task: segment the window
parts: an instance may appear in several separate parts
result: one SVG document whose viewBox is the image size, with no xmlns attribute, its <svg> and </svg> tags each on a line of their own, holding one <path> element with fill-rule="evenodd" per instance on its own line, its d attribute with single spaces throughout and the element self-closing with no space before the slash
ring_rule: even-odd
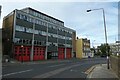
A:
<svg viewBox="0 0 120 80">
<path fill-rule="evenodd" d="M 36 42 L 37 46 L 39 43 L 37 40 Z M 38 51 L 38 48 L 37 49 Z"/>
<path fill-rule="evenodd" d="M 30 17 L 27 17 L 27 21 L 30 22 Z"/>
<path fill-rule="evenodd" d="M 45 16 L 43 14 L 43 19 L 45 19 Z"/>
<path fill-rule="evenodd" d="M 41 20 L 41 25 L 43 25 L 43 22 Z"/>
<path fill-rule="evenodd" d="M 42 21 L 39 20 L 39 25 L 42 25 Z"/>
<path fill-rule="evenodd" d="M 32 40 L 30 40 L 29 43 L 32 44 Z"/>
<path fill-rule="evenodd" d="M 19 18 L 20 18 L 20 14 L 16 14 L 16 17 Z"/>
<path fill-rule="evenodd" d="M 30 16 L 29 21 L 30 22 L 32 22 L 32 18 Z"/>
<path fill-rule="evenodd" d="M 39 13 L 35 12 L 35 16 L 39 15 L 37 14 Z"/>
<path fill-rule="evenodd" d="M 25 44 L 25 42 L 27 41 L 23 40 L 23 44 Z"/>
<path fill-rule="evenodd" d="M 38 42 L 35 40 L 34 43 L 35 44 Z"/>
<path fill-rule="evenodd" d="M 42 33 L 42 31 L 38 31 L 39 35 L 43 34 Z"/>
<path fill-rule="evenodd" d="M 33 11 L 31 10 L 29 10 L 30 14 L 33 14 Z"/>
<path fill-rule="evenodd" d="M 45 22 L 43 22 L 43 26 L 45 26 Z"/>
<path fill-rule="evenodd" d="M 45 22 L 45 26 L 47 26 L 47 22 Z"/>
<path fill-rule="evenodd" d="M 44 20 L 48 19 L 46 18 L 48 17 L 44 16 Z"/>
<path fill-rule="evenodd" d="M 33 33 L 33 29 L 29 28 L 26 28 L 26 32 L 31 33 Z"/>
<path fill-rule="evenodd" d="M 25 28 L 21 26 L 16 25 L 16 29 L 14 30 L 21 31 L 25 31 Z"/>
<path fill-rule="evenodd" d="M 41 45 L 41 42 L 39 40 L 39 45 Z"/>
<path fill-rule="evenodd" d="M 43 15 L 41 13 L 41 17 L 43 20 Z"/>
<path fill-rule="evenodd" d="M 29 44 L 29 40 L 26 40 L 26 44 Z"/>
<path fill-rule="evenodd" d="M 51 28 L 52 27 L 51 24 L 48 24 L 48 27 Z"/>
<path fill-rule="evenodd" d="M 35 23 L 38 24 L 39 24 L 38 20 L 36 18 Z"/>
<path fill-rule="evenodd" d="M 48 33 L 48 36 L 51 36 L 51 33 Z"/>
<path fill-rule="evenodd" d="M 19 43 L 17 42 L 21 39 L 17 38 L 14 38 L 14 42 L 17 43 Z"/>
<path fill-rule="evenodd" d="M 20 19 L 24 19 L 21 17 L 24 15 L 20 14 Z"/>
<path fill-rule="evenodd" d="M 27 16 L 25 15 L 23 15 L 23 19 L 26 20 L 27 20 Z"/>
<path fill-rule="evenodd" d="M 23 43 L 23 40 L 21 39 L 20 38 L 19 43 Z"/>
<path fill-rule="evenodd" d="M 42 35 L 45 36 L 47 35 L 47 33 L 43 31 L 42 30 Z"/>
<path fill-rule="evenodd" d="M 39 34 L 38 30 L 34 30 L 34 32 L 35 34 Z"/>
</svg>

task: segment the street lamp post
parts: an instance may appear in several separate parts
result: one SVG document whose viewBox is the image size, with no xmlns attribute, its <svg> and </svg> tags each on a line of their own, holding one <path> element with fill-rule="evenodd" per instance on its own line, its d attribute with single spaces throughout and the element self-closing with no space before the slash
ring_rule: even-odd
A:
<svg viewBox="0 0 120 80">
<path fill-rule="evenodd" d="M 98 8 L 100 9 L 90 9 L 86 11 L 88 12 L 96 10 L 102 10 L 103 11 L 103 15 L 104 25 L 105 39 L 106 45 L 106 49 L 107 51 L 107 37 L 106 26 L 105 17 L 105 13 L 103 8 Z M 109 53 L 106 51 L 107 55 L 107 67 L 109 70 Z"/>
</svg>

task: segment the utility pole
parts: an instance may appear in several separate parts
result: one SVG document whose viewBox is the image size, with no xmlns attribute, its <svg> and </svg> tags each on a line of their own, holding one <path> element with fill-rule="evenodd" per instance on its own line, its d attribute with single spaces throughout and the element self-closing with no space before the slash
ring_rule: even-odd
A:
<svg viewBox="0 0 120 80">
<path fill-rule="evenodd" d="M 105 38 L 106 47 L 107 59 L 107 69 L 109 69 L 109 57 L 108 48 L 107 37 L 106 24 L 105 17 L 105 13 L 103 8 L 98 8 L 100 9 L 91 9 L 86 11 L 88 12 L 98 10 L 102 10 L 103 14 L 103 18 L 104 26 Z"/>
</svg>

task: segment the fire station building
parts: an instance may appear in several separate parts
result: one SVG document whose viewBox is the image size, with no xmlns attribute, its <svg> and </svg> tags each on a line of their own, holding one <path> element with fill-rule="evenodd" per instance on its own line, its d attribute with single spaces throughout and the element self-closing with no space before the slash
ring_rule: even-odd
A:
<svg viewBox="0 0 120 80">
<path fill-rule="evenodd" d="M 9 55 L 10 57 L 15 59 L 19 61 L 41 60 L 50 59 L 68 59 L 73 57 L 76 49 L 75 48 L 76 31 L 71 29 L 64 26 L 64 22 L 48 15 L 47 15 L 29 7 L 19 10 L 16 9 L 6 16 L 4 17 L 3 22 L 3 55 Z"/>
</svg>

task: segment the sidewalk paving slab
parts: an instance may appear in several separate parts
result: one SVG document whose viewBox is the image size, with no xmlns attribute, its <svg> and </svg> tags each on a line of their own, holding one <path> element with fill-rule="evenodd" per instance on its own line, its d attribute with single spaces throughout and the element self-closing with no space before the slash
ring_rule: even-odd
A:
<svg viewBox="0 0 120 80">
<path fill-rule="evenodd" d="M 94 79 L 101 80 L 120 80 L 118 77 L 111 68 L 109 69 L 107 69 L 107 64 L 99 64 L 101 65 L 96 65 L 94 69 L 88 74 L 87 78 L 89 78 L 91 80 L 96 80 Z"/>
</svg>

